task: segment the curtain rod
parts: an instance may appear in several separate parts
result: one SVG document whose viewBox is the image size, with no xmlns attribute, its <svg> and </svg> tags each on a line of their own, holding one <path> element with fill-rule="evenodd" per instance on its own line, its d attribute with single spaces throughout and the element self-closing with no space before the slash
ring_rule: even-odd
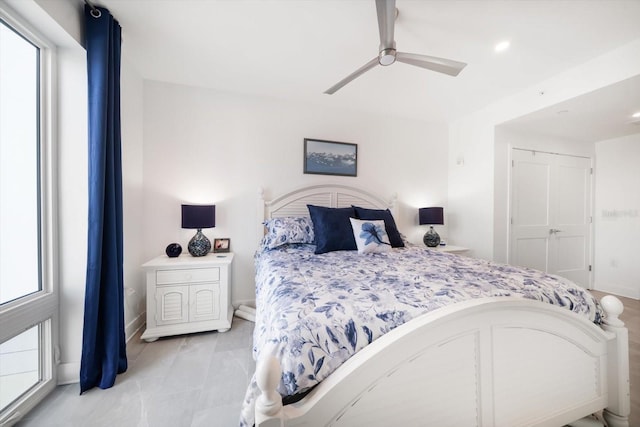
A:
<svg viewBox="0 0 640 427">
<path fill-rule="evenodd" d="M 84 3 L 88 6 L 89 6 L 91 10 L 91 14 L 94 18 L 98 18 L 101 17 L 101 11 L 92 4 L 87 0 L 84 0 Z"/>
</svg>

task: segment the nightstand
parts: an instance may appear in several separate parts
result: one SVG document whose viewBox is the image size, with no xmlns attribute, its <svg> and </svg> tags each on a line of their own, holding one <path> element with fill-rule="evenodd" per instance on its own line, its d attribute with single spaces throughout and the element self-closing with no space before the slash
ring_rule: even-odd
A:
<svg viewBox="0 0 640 427">
<path fill-rule="evenodd" d="M 469 248 L 457 246 L 450 245 L 446 245 L 444 246 L 438 246 L 432 249 L 442 252 L 446 252 L 450 253 L 459 254 L 459 255 L 464 254 L 469 251 Z"/>
<path fill-rule="evenodd" d="M 195 257 L 188 254 L 173 258 L 160 256 L 142 265 L 146 272 L 147 294 L 147 320 L 146 329 L 142 336 L 147 342 L 152 342 L 163 336 L 182 334 L 213 330 L 226 333 L 231 327 L 233 312 L 230 301 L 230 281 L 233 253 L 210 253 L 205 256 Z"/>
</svg>

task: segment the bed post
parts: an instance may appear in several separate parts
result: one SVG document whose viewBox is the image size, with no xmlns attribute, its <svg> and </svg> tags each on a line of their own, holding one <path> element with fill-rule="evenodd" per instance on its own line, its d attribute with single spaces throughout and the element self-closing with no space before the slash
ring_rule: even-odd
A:
<svg viewBox="0 0 640 427">
<path fill-rule="evenodd" d="M 258 187 L 258 191 L 257 196 L 258 194 L 257 207 L 257 244 L 259 245 L 264 234 L 264 223 L 263 225 L 265 214 L 265 205 L 264 190 L 262 187 Z"/>
<path fill-rule="evenodd" d="M 282 420 L 279 416 L 282 409 L 282 399 L 280 395 L 277 391 L 281 376 L 281 368 L 279 362 L 274 356 L 265 354 L 258 362 L 256 369 L 256 382 L 261 393 L 256 401 L 255 410 L 255 427 L 278 427 L 282 426 Z"/>
<path fill-rule="evenodd" d="M 605 312 L 605 316 L 602 328 L 606 331 L 616 334 L 615 349 L 611 349 L 610 355 L 608 359 L 608 381 L 609 405 L 604 410 L 603 415 L 609 427 L 629 427 L 630 402 L 629 369 L 628 331 L 621 320 L 617 317 L 623 312 L 624 306 L 618 298 L 608 295 L 601 299 L 601 304 Z"/>
</svg>

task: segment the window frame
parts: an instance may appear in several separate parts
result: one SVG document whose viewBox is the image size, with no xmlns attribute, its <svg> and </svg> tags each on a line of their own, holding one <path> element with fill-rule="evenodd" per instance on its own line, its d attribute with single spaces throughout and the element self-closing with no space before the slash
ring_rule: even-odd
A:
<svg viewBox="0 0 640 427">
<path fill-rule="evenodd" d="M 30 327 L 39 325 L 40 371 L 40 381 L 0 413 L 0 424 L 8 423 L 9 425 L 31 409 L 55 388 L 57 382 L 56 367 L 59 361 L 58 332 L 59 317 L 58 227 L 57 148 L 57 119 L 54 107 L 57 101 L 56 74 L 56 46 L 37 31 L 34 27 L 7 6 L 4 2 L 0 2 L 0 19 L 23 38 L 39 49 L 39 79 L 38 132 L 39 144 L 38 155 L 39 171 L 38 184 L 39 188 L 40 282 L 40 290 L 4 304 L 0 308 L 0 343 L 5 342 L 23 332 Z"/>
</svg>

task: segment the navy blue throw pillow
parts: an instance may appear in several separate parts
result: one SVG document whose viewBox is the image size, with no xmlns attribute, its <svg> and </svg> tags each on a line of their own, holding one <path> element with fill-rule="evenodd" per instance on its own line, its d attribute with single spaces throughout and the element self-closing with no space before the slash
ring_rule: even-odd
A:
<svg viewBox="0 0 640 427">
<path fill-rule="evenodd" d="M 346 250 L 358 250 L 353 233 L 350 218 L 355 217 L 355 211 L 353 207 L 341 208 L 331 208 L 311 205 L 307 205 L 313 225 L 315 236 L 316 254 L 320 254 L 333 251 Z"/>
<path fill-rule="evenodd" d="M 370 209 L 353 206 L 356 213 L 356 218 L 366 220 L 384 220 L 386 231 L 392 247 L 403 247 L 405 246 L 398 230 L 392 214 L 389 209 L 381 210 L 383 209 Z"/>
</svg>

